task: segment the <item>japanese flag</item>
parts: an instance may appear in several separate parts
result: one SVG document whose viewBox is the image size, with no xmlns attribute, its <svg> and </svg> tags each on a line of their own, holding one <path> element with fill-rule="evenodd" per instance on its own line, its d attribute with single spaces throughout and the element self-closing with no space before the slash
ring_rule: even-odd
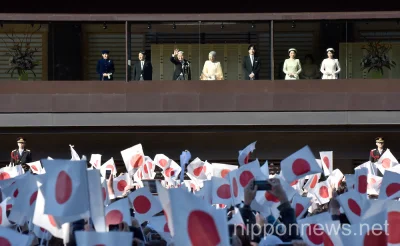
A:
<svg viewBox="0 0 400 246">
<path fill-rule="evenodd" d="M 152 162 L 154 161 L 150 158 L 151 157 L 145 156 L 145 160 L 143 164 L 140 168 L 142 172 L 141 173 L 142 178 L 145 179 L 154 179 L 156 174 L 154 170 L 156 165 Z"/>
<path fill-rule="evenodd" d="M 239 152 L 238 161 L 240 166 L 248 164 L 249 162 L 250 155 L 255 149 L 256 142 L 252 142 L 254 143 L 249 144 L 246 148 L 240 151 Z"/>
<path fill-rule="evenodd" d="M 143 149 L 141 144 L 138 144 L 122 151 L 121 150 L 121 154 L 127 170 L 128 172 L 133 169 L 137 169 L 142 166 L 145 160 Z"/>
<path fill-rule="evenodd" d="M 168 164 L 164 170 L 163 169 L 162 173 L 166 181 L 173 183 L 178 178 L 180 173 L 182 169 L 181 166 L 171 159 L 169 159 Z"/>
<path fill-rule="evenodd" d="M 398 161 L 393 155 L 389 149 L 387 149 L 379 159 L 377 162 L 377 166 L 379 170 L 382 174 L 384 174 L 386 170 L 391 168 L 394 166 L 398 165 Z"/>
<path fill-rule="evenodd" d="M 207 170 L 207 166 L 205 162 L 202 161 L 198 158 L 197 158 L 191 162 L 187 167 L 187 172 L 189 173 L 195 178 L 199 180 L 206 180 L 208 179 L 206 174 Z"/>
<path fill-rule="evenodd" d="M 333 151 L 322 151 L 324 152 L 319 152 L 321 160 L 322 166 L 323 166 L 324 174 L 325 176 L 329 176 L 332 173 L 333 169 Z"/>
<path fill-rule="evenodd" d="M 128 197 L 135 212 L 135 218 L 141 223 L 142 223 L 148 220 L 154 215 L 158 213 L 163 210 L 163 209 L 160 202 L 158 198 L 156 198 L 151 194 L 149 190 L 145 188 L 142 188 L 137 190 L 132 193 L 130 193 Z"/>
<path fill-rule="evenodd" d="M 80 159 L 79 155 L 77 153 L 75 150 L 73 145 L 68 145 L 70 146 L 71 156 L 72 156 L 71 161 L 79 161 Z"/>
<path fill-rule="evenodd" d="M 1 202 L 0 207 L 0 226 L 3 227 L 8 227 L 12 225 L 8 219 L 6 214 L 7 210 L 7 204 L 8 202 L 11 198 L 8 197 Z"/>
<path fill-rule="evenodd" d="M 109 203 L 109 197 L 107 184 L 107 180 L 105 178 L 101 177 L 102 193 L 103 202 L 104 206 L 108 205 Z"/>
<path fill-rule="evenodd" d="M 281 162 L 281 174 L 286 181 L 290 183 L 305 176 L 322 172 L 322 170 L 317 163 L 313 154 L 308 146 L 303 147 L 303 148 L 292 154 Z"/>
<path fill-rule="evenodd" d="M 212 177 L 211 181 L 212 183 L 212 203 L 215 204 L 219 204 L 230 205 L 232 204 L 231 191 L 231 187 L 229 183 L 229 180 L 221 178 L 216 177 Z"/>
<path fill-rule="evenodd" d="M 112 157 L 111 159 L 110 159 L 100 167 L 100 170 L 102 177 L 106 177 L 106 170 L 111 170 L 111 172 L 114 176 L 114 178 L 117 173 L 117 171 L 114 160 Z"/>
<path fill-rule="evenodd" d="M 319 179 L 320 179 L 321 173 L 316 174 L 310 175 L 310 180 L 309 178 L 307 182 L 304 186 L 304 189 L 308 191 L 314 189 L 318 183 Z"/>
<path fill-rule="evenodd" d="M 131 180 L 128 174 L 126 173 L 125 173 L 114 179 L 113 180 L 113 186 L 114 192 L 116 197 L 122 196 L 122 195 L 124 192 L 126 186 L 131 184 Z"/>
<path fill-rule="evenodd" d="M 19 233 L 17 231 L 4 227 L 0 227 L 0 245 L 5 246 L 22 246 L 31 245 L 33 240 L 33 237 Z"/>
<path fill-rule="evenodd" d="M 195 195 L 196 196 L 205 201 L 209 204 L 211 205 L 212 203 L 212 184 L 211 180 L 208 180 L 203 182 L 203 187 L 199 190 L 201 191 L 196 192 Z"/>
<path fill-rule="evenodd" d="M 162 169 L 166 169 L 169 162 L 170 158 L 169 158 L 163 154 L 157 154 L 154 158 L 154 163 Z"/>
<path fill-rule="evenodd" d="M 259 178 L 261 180 L 265 180 L 267 179 L 262 173 L 260 169 L 260 165 L 258 161 L 259 160 L 256 160 L 239 168 L 236 174 L 237 174 L 236 177 L 238 181 L 239 191 L 239 195 L 240 199 L 244 200 L 244 189 L 250 181 L 250 180 Z"/>
<path fill-rule="evenodd" d="M 344 176 L 342 172 L 338 169 L 335 169 L 335 170 L 331 172 L 330 176 L 328 177 L 328 181 L 331 186 L 332 187 L 337 189 L 340 185 Z"/>
<path fill-rule="evenodd" d="M 344 193 L 337 197 L 337 199 L 345 213 L 351 224 L 355 224 L 360 222 L 361 221 L 361 217 L 364 211 L 365 205 L 365 201 L 361 198 L 361 194 L 359 193 L 355 190 L 348 190 L 350 191 Z"/>
<path fill-rule="evenodd" d="M 27 163 L 25 163 L 29 166 L 33 173 L 37 174 L 41 174 L 45 173 L 40 162 L 41 161 L 34 161 L 36 162 Z"/>
<path fill-rule="evenodd" d="M 165 240 L 168 242 L 166 243 L 170 243 L 172 242 L 172 238 L 170 232 L 167 221 L 166 216 L 162 215 L 160 216 L 156 216 L 152 217 L 149 221 L 150 226 Z"/>
<path fill-rule="evenodd" d="M 37 180 L 36 176 L 29 173 L 30 174 L 20 181 L 20 187 L 24 187 L 23 189 L 19 189 L 20 195 L 17 196 L 14 201 L 14 205 L 9 216 L 10 220 L 20 225 L 25 225 L 26 219 L 30 220 L 34 213 L 35 208 L 35 204 L 38 192 Z"/>
<path fill-rule="evenodd" d="M 96 169 L 100 169 L 101 165 L 101 156 L 103 155 L 99 154 L 92 154 L 91 156 L 90 163 L 92 166 L 93 167 Z"/>
<path fill-rule="evenodd" d="M 381 177 L 369 174 L 368 177 L 368 184 L 367 193 L 370 194 L 375 195 L 379 195 L 379 192 L 382 181 L 383 178 Z"/>
<path fill-rule="evenodd" d="M 366 168 L 355 169 L 355 190 L 362 194 L 366 196 L 367 195 L 368 179 L 368 169 Z"/>
<path fill-rule="evenodd" d="M 172 211 L 171 204 L 170 195 L 167 189 L 163 187 L 161 183 L 160 182 L 156 182 L 157 190 L 159 199 L 161 203 L 163 211 L 167 221 L 169 230 L 171 234 L 171 236 L 174 236 L 174 230 L 172 220 L 169 220 L 167 219 L 172 217 Z"/>
<path fill-rule="evenodd" d="M 387 225 L 388 223 L 386 234 L 387 232 L 388 237 L 387 239 L 388 245 L 400 245 L 400 240 L 399 231 L 398 231 L 400 227 L 400 205 L 399 201 L 389 201 L 387 205 L 387 213 L 386 217 Z"/>
<path fill-rule="evenodd" d="M 78 245 L 105 245 L 131 246 L 132 244 L 133 237 L 133 233 L 132 232 L 128 232 L 112 231 L 105 233 L 89 231 L 75 231 L 75 236 L 77 244 Z"/>
<path fill-rule="evenodd" d="M 175 230 L 179 232 L 174 235 L 174 243 L 177 245 L 190 245 L 194 246 L 215 245 L 230 245 L 229 241 L 227 221 L 226 211 L 224 209 L 220 210 L 217 210 L 192 194 L 184 191 L 181 189 L 170 189 L 168 192 L 170 196 L 172 215 L 171 219 Z"/>
<path fill-rule="evenodd" d="M 296 219 L 299 219 L 303 217 L 304 215 L 308 210 L 308 209 L 311 205 L 311 198 L 307 197 L 303 197 L 299 195 L 295 195 L 292 200 L 291 205 L 295 212 Z"/>
<path fill-rule="evenodd" d="M 100 170 L 94 169 L 87 172 L 88 178 L 88 187 L 90 191 L 89 193 L 90 203 L 90 216 L 93 222 L 94 227 L 97 232 L 106 232 L 107 230 L 105 222 L 105 216 L 104 218 L 105 213 L 104 208 L 104 195 L 102 187 L 100 175 Z"/>
<path fill-rule="evenodd" d="M 8 179 L 13 178 L 19 175 L 17 167 L 13 166 L 11 167 L 4 167 L 0 169 L 0 180 L 4 180 Z"/>
<path fill-rule="evenodd" d="M 326 181 L 324 181 L 317 184 L 314 189 L 310 190 L 311 193 L 315 195 L 315 196 L 321 204 L 325 204 L 329 202 L 332 195 L 332 190 L 328 182 Z"/>
<path fill-rule="evenodd" d="M 228 173 L 228 178 L 230 186 L 230 192 L 232 200 L 232 205 L 234 206 L 241 203 L 242 200 L 241 200 L 239 192 L 239 180 L 237 174 L 239 170 L 240 169 L 236 169 Z M 217 177 L 212 177 L 215 178 Z"/>
<path fill-rule="evenodd" d="M 222 178 L 226 178 L 228 173 L 233 170 L 238 169 L 238 166 L 226 164 L 216 163 L 212 163 L 213 173 L 212 177 L 213 176 Z"/>
<path fill-rule="evenodd" d="M 130 206 L 128 198 L 124 198 L 110 204 L 110 205 L 106 207 L 105 212 L 105 218 L 106 226 L 113 225 L 118 225 L 123 222 L 127 223 L 129 226 L 132 222 L 131 221 L 130 210 Z"/>
<path fill-rule="evenodd" d="M 299 220 L 298 222 L 300 229 L 300 234 L 306 244 L 312 246 L 340 246 L 344 245 L 340 237 L 340 234 L 336 232 L 340 230 L 340 221 L 334 221 L 331 219 L 331 215 L 327 212 L 319 214 Z"/>
<path fill-rule="evenodd" d="M 400 175 L 399 173 L 395 173 L 388 170 L 384 174 L 380 188 L 379 197 L 380 200 L 391 199 L 396 199 L 400 197 Z"/>
<path fill-rule="evenodd" d="M 47 179 L 44 188 L 45 205 L 44 212 L 46 214 L 50 214 L 56 217 L 77 216 L 86 213 L 89 209 L 89 194 L 86 163 L 85 161 L 55 160 L 41 160 L 46 170 L 45 178 Z"/>
</svg>

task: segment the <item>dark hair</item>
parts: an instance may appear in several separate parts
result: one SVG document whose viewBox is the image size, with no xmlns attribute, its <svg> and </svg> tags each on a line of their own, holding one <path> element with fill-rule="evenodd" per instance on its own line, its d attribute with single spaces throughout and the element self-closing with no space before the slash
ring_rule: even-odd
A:
<svg viewBox="0 0 400 246">
<path fill-rule="evenodd" d="M 312 55 L 311 54 L 307 54 L 305 57 L 305 60 L 309 59 L 313 62 L 311 63 L 314 63 L 314 59 Z"/>
<path fill-rule="evenodd" d="M 250 50 L 252 47 L 255 51 L 256 50 L 256 46 L 251 44 L 248 46 L 248 50 Z"/>
</svg>

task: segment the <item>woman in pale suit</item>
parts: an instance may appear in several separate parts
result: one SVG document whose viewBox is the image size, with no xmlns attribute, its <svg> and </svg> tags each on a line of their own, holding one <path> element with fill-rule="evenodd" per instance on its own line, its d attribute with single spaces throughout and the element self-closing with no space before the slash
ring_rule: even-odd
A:
<svg viewBox="0 0 400 246">
<path fill-rule="evenodd" d="M 322 79 L 338 79 L 338 75 L 341 70 L 340 65 L 338 59 L 333 59 L 334 52 L 335 52 L 333 48 L 328 48 L 327 50 L 327 54 L 328 58 L 324 59 L 321 65 L 321 67 L 320 72 L 323 74 Z"/>
<path fill-rule="evenodd" d="M 299 74 L 300 74 L 302 70 L 301 65 L 299 59 L 295 59 L 297 51 L 296 49 L 292 48 L 288 50 L 290 58 L 285 60 L 283 68 L 283 72 L 286 74 L 285 79 L 286 80 L 298 80 L 299 78 Z"/>
<path fill-rule="evenodd" d="M 206 61 L 204 65 L 202 73 L 200 77 L 201 80 L 222 80 L 224 79 L 222 70 L 220 62 L 216 61 L 216 53 L 215 51 L 211 51 L 209 54 L 209 60 Z"/>
</svg>

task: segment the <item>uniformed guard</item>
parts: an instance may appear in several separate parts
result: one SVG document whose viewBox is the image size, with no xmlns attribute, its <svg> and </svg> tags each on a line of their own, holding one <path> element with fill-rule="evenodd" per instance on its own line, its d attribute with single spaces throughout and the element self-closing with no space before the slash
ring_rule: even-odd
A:
<svg viewBox="0 0 400 246">
<path fill-rule="evenodd" d="M 96 71 L 99 75 L 100 80 L 102 81 L 109 80 L 113 80 L 113 78 L 115 70 L 113 61 L 110 59 L 109 58 L 109 51 L 107 50 L 103 50 L 102 52 L 102 56 L 103 58 L 99 60 L 97 64 Z"/>
<path fill-rule="evenodd" d="M 377 148 L 373 149 L 370 151 L 370 155 L 369 160 L 372 162 L 377 162 L 382 155 L 383 155 L 386 150 L 387 149 L 383 148 L 384 146 L 384 140 L 382 137 L 378 137 L 374 140 L 376 140 L 376 144 Z"/>
<path fill-rule="evenodd" d="M 18 149 L 13 150 L 11 153 L 11 158 L 10 163 L 14 164 L 15 165 L 21 165 L 22 167 L 25 171 L 29 171 L 30 167 L 25 163 L 29 163 L 32 162 L 32 154 L 30 150 L 25 148 L 26 143 L 26 139 L 22 137 L 19 137 L 18 139 L 17 137 Z"/>
</svg>

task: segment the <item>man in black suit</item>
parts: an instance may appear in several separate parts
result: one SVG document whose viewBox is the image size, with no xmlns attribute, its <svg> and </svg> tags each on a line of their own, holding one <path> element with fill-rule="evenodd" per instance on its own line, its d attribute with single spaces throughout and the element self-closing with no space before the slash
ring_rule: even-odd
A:
<svg viewBox="0 0 400 246">
<path fill-rule="evenodd" d="M 146 60 L 146 56 L 144 51 L 140 51 L 138 56 L 139 60 L 134 64 L 133 75 L 133 80 L 139 81 L 140 80 L 152 80 L 152 66 L 151 62 Z"/>
<path fill-rule="evenodd" d="M 191 72 L 190 63 L 189 61 L 184 59 L 183 51 L 179 51 L 179 49 L 175 49 L 170 60 L 171 62 L 175 64 L 175 69 L 172 80 L 191 80 Z"/>
<path fill-rule="evenodd" d="M 373 149 L 370 151 L 370 155 L 369 160 L 372 162 L 377 162 L 384 153 L 387 150 L 383 148 L 384 144 L 384 139 L 382 137 L 378 137 L 374 140 L 376 140 L 376 144 L 377 148 Z"/>
<path fill-rule="evenodd" d="M 244 75 L 244 79 L 247 80 L 258 80 L 259 78 L 259 74 L 261 66 L 261 63 L 259 57 L 255 56 L 255 52 L 256 50 L 254 45 L 249 45 L 248 49 L 249 55 L 244 57 L 243 65 Z"/>
<path fill-rule="evenodd" d="M 18 139 L 17 137 L 18 149 L 13 150 L 11 153 L 11 158 L 10 163 L 14 164 L 15 165 L 21 165 L 22 167 L 25 171 L 29 171 L 30 167 L 25 163 L 29 163 L 32 162 L 32 155 L 30 150 L 29 149 L 25 149 L 26 139 L 19 137 Z"/>
</svg>

